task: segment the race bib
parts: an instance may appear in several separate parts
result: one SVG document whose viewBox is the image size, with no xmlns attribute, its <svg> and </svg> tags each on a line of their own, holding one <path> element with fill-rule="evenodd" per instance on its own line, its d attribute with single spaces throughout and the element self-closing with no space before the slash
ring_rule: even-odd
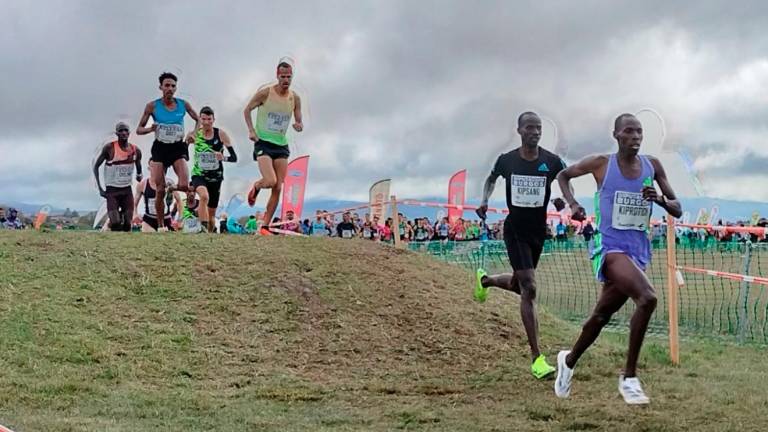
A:
<svg viewBox="0 0 768 432">
<path fill-rule="evenodd" d="M 215 171 L 219 169 L 220 165 L 220 161 L 216 159 L 216 154 L 211 152 L 202 152 L 197 154 L 199 166 L 202 170 L 209 171 Z"/>
<path fill-rule="evenodd" d="M 651 205 L 649 201 L 644 200 L 641 193 L 637 193 L 621 191 L 615 191 L 612 216 L 612 228 L 619 230 L 629 230 L 644 231 L 648 230 L 651 211 Z"/>
<path fill-rule="evenodd" d="M 105 181 L 107 186 L 120 187 L 126 187 L 131 185 L 134 171 L 134 164 L 126 164 L 124 165 L 114 165 L 105 167 Z"/>
<path fill-rule="evenodd" d="M 281 133 L 281 134 L 286 132 L 291 118 L 291 114 L 271 112 L 267 113 L 267 127 L 268 131 L 272 132 Z"/>
<path fill-rule="evenodd" d="M 510 180 L 511 182 L 511 192 L 512 204 L 517 207 L 523 207 L 532 208 L 543 207 L 545 204 L 546 184 L 547 178 L 543 176 L 512 175 Z"/>
<path fill-rule="evenodd" d="M 147 201 L 147 209 L 146 214 L 149 216 L 155 217 L 156 215 L 155 204 L 156 206 L 156 199 L 154 198 L 149 198 Z"/>
<path fill-rule="evenodd" d="M 342 238 L 344 238 L 348 239 L 353 237 L 354 231 L 350 230 L 342 230 Z"/>
<path fill-rule="evenodd" d="M 176 143 L 182 141 L 184 136 L 184 130 L 183 125 L 177 124 L 157 124 L 156 129 L 156 139 L 161 142 L 166 143 Z"/>
<path fill-rule="evenodd" d="M 191 217 L 183 220 L 183 233 L 197 233 L 201 231 L 201 225 L 199 219 L 195 217 Z"/>
</svg>

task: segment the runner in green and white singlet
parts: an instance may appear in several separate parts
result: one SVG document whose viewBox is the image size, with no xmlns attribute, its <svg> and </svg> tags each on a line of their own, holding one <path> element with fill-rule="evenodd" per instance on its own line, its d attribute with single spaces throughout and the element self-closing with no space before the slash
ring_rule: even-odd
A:
<svg viewBox="0 0 768 432">
<path fill-rule="evenodd" d="M 293 73 L 293 68 L 288 62 L 280 62 L 277 67 L 277 75 L 278 83 L 261 89 L 253 96 L 244 110 L 244 116 L 249 132 L 249 138 L 255 143 L 253 156 L 259 167 L 262 177 L 253 184 L 248 194 L 248 204 L 253 207 L 260 189 L 267 188 L 272 190 L 263 218 L 265 227 L 269 224 L 278 204 L 284 179 L 287 171 L 289 152 L 286 134 L 292 117 L 296 118 L 292 126 L 297 133 L 303 130 L 301 107 L 301 101 L 298 95 L 290 89 Z M 256 127 L 254 127 L 251 116 L 253 109 L 258 109 Z M 263 230 L 266 235 L 269 231 Z"/>
<path fill-rule="evenodd" d="M 207 106 L 200 110 L 200 129 L 190 134 L 190 139 L 194 141 L 194 154 L 191 184 L 192 190 L 197 193 L 200 205 L 199 218 L 202 227 L 210 233 L 214 230 L 215 215 L 219 201 L 224 172 L 222 162 L 237 162 L 237 156 L 227 133 L 223 130 L 213 126 L 215 119 L 213 109 Z M 222 152 L 225 147 L 230 155 L 225 159 Z"/>
</svg>

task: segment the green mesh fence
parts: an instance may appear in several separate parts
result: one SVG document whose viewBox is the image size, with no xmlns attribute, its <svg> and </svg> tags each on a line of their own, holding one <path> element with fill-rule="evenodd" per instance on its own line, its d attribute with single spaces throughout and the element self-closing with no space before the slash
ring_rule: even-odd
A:
<svg viewBox="0 0 768 432">
<path fill-rule="evenodd" d="M 768 286 L 692 272 L 682 271 L 685 282 L 679 289 L 679 327 L 681 335 L 700 337 L 723 337 L 749 343 L 768 344 Z M 562 319 L 580 323 L 590 314 L 602 286 L 592 275 L 587 246 L 584 242 L 568 242 L 547 241 L 536 273 L 538 304 Z M 705 241 L 686 239 L 677 241 L 677 266 L 719 271 L 752 276 L 765 277 L 768 266 L 768 243 L 718 242 L 711 238 Z M 481 242 L 429 242 L 408 244 L 411 250 L 422 252 L 473 271 L 482 265 L 490 274 L 507 273 L 511 271 L 503 241 Z M 655 288 L 659 302 L 649 325 L 649 332 L 664 335 L 668 333 L 666 246 L 663 241 L 654 243 L 654 259 L 646 272 Z M 610 326 L 627 327 L 635 305 L 630 301 L 613 317 Z"/>
</svg>

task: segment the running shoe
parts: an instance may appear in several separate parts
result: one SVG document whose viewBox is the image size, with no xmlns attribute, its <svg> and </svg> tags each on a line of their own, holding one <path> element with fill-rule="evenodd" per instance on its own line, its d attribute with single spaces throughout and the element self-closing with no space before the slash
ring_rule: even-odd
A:
<svg viewBox="0 0 768 432">
<path fill-rule="evenodd" d="M 556 369 L 547 363 L 545 356 L 541 353 L 531 365 L 531 371 L 534 377 L 538 379 L 543 379 L 555 373 Z"/>
<path fill-rule="evenodd" d="M 649 404 L 650 400 L 645 394 L 637 377 L 627 378 L 626 379 L 622 373 L 619 378 L 618 390 L 626 403 L 632 405 L 642 405 Z"/>
<path fill-rule="evenodd" d="M 557 358 L 557 374 L 554 385 L 555 395 L 560 398 L 568 398 L 570 394 L 573 374 L 574 373 L 573 369 L 569 368 L 566 363 L 566 358 L 570 351 L 559 351 Z"/>
<path fill-rule="evenodd" d="M 488 294 L 489 288 L 483 286 L 482 281 L 483 277 L 487 276 L 487 272 L 482 268 L 478 268 L 476 272 L 476 285 L 474 291 L 474 298 L 477 302 L 482 303 L 486 301 Z"/>
</svg>

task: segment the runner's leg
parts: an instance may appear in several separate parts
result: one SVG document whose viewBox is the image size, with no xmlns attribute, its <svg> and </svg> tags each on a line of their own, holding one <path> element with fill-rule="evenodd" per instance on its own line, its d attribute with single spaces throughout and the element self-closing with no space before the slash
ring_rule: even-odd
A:
<svg viewBox="0 0 768 432">
<path fill-rule="evenodd" d="M 620 309 L 625 303 L 628 297 L 617 289 L 612 282 L 607 281 L 604 285 L 596 305 L 592 313 L 583 326 L 581 333 L 570 352 L 566 358 L 566 364 L 569 368 L 573 368 L 585 351 L 592 345 L 599 335 L 601 331 L 610 321 L 612 315 Z"/>
<path fill-rule="evenodd" d="M 277 179 L 271 189 L 271 194 L 267 204 L 264 216 L 264 223 L 267 227 L 270 223 L 274 214 L 282 192 L 283 182 L 286 177 L 288 161 L 286 157 L 273 160 L 272 165 Z"/>
<path fill-rule="evenodd" d="M 158 223 L 158 228 L 163 228 L 163 220 L 165 213 L 165 185 L 166 181 L 165 176 L 165 168 L 162 162 L 152 161 L 150 164 L 150 168 L 152 179 L 155 179 L 156 186 L 155 213 L 157 215 Z"/>
</svg>

